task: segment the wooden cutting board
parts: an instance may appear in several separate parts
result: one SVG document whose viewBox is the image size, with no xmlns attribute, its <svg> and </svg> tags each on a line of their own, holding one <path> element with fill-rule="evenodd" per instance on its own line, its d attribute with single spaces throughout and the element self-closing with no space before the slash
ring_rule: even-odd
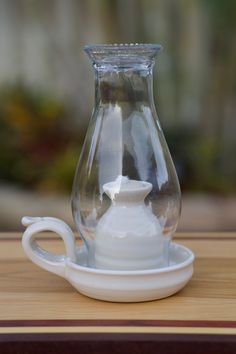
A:
<svg viewBox="0 0 236 354">
<path fill-rule="evenodd" d="M 174 240 L 192 249 L 196 256 L 193 278 L 184 289 L 174 296 L 161 300 L 143 303 L 109 303 L 88 298 L 80 294 L 65 280 L 41 269 L 29 261 L 23 252 L 21 245 L 21 235 L 17 233 L 1 233 L 0 238 L 0 353 L 55 353 L 59 351 L 63 353 L 125 353 L 192 353 L 210 354 L 223 353 L 236 353 L 236 233 L 178 233 Z M 51 234 L 44 234 L 39 236 L 39 242 L 45 249 L 59 253 L 64 251 L 62 242 Z"/>
</svg>

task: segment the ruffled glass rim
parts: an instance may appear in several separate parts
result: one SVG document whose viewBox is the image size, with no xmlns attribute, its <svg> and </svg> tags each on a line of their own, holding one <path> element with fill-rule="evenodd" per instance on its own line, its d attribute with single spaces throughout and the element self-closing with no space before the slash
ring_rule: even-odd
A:
<svg viewBox="0 0 236 354">
<path fill-rule="evenodd" d="M 108 63 L 116 65 L 132 63 L 149 63 L 153 62 L 158 52 L 164 48 L 159 44 L 145 44 L 131 43 L 129 44 L 105 44 L 85 45 L 84 48 L 85 51 L 93 62 L 94 64 L 98 64 Z"/>
</svg>

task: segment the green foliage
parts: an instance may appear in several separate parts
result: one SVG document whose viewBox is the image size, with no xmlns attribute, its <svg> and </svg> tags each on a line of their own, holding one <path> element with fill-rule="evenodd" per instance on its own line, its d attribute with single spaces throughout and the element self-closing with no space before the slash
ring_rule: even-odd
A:
<svg viewBox="0 0 236 354">
<path fill-rule="evenodd" d="M 214 22 L 215 22 L 216 26 L 220 26 L 221 29 L 225 32 L 225 31 L 229 31 L 236 27 L 235 15 L 236 11 L 236 4 L 235 0 L 228 0 L 224 1 L 220 0 L 201 0 L 204 4 L 206 9 L 208 10 L 209 14 Z"/>
<path fill-rule="evenodd" d="M 61 102 L 51 95 L 41 91 L 29 88 L 21 83 L 3 86 L 0 92 L 0 179 L 16 183 L 23 186 L 33 188 L 42 188 L 50 185 L 49 189 L 53 189 L 53 185 L 48 182 L 52 173 L 53 165 L 57 171 L 53 176 L 55 180 L 55 184 L 58 190 L 64 190 L 68 188 L 69 181 L 72 182 L 70 176 L 74 173 L 75 165 L 74 151 L 76 147 L 71 148 L 69 144 L 73 143 L 73 137 L 68 129 L 69 124 L 65 124 L 69 119 L 67 116 L 65 108 Z M 58 166 L 61 159 L 62 163 Z M 81 149 L 77 147 L 78 151 Z"/>
<path fill-rule="evenodd" d="M 217 139 L 204 136 L 200 132 L 187 129 L 183 127 L 182 129 L 166 132 L 167 141 L 169 145 L 173 157 L 183 190 L 188 190 L 201 192 L 206 191 L 214 193 L 227 193 L 236 192 L 236 187 L 235 183 L 236 177 L 236 169 L 232 168 L 229 174 L 229 168 L 225 168 L 224 159 L 224 147 L 219 143 Z M 233 151 L 233 147 L 229 147 L 229 151 Z M 226 159 L 230 159 L 228 155 Z"/>
<path fill-rule="evenodd" d="M 77 146 L 69 145 L 67 149 L 59 154 L 54 160 L 49 168 L 46 170 L 42 180 L 39 186 L 41 190 L 50 190 L 57 191 L 59 190 L 63 192 L 70 192 L 72 187 L 73 180 L 75 172 L 75 169 L 79 154 L 80 154 L 80 150 Z"/>
<path fill-rule="evenodd" d="M 74 128 L 75 126 L 68 116 L 65 108 L 59 100 L 47 93 L 31 89 L 21 84 L 4 86 L 0 91 L 0 179 L 29 188 L 50 191 L 70 192 L 76 165 L 81 149 L 84 137 Z M 186 128 L 181 126 L 177 129 L 165 131 L 165 136 L 175 163 L 183 190 L 200 191 L 207 191 L 217 193 L 227 193 L 236 192 L 236 165 L 231 162 L 229 167 L 225 164 L 233 160 L 232 151 L 236 151 L 235 147 L 224 142 L 224 146 L 215 138 L 205 137 L 200 131 Z"/>
</svg>

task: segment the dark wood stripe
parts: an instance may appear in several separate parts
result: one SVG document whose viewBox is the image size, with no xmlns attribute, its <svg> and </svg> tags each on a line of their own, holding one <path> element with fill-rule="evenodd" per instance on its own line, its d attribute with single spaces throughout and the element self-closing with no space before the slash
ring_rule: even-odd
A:
<svg viewBox="0 0 236 354">
<path fill-rule="evenodd" d="M 212 320 L 205 321 L 197 320 L 193 321 L 187 320 L 95 320 L 71 320 L 55 319 L 53 320 L 0 320 L 0 327 L 44 327 L 42 326 L 50 327 L 83 326 L 123 326 L 138 327 L 142 326 L 151 327 L 194 327 L 205 328 L 209 327 L 216 328 L 236 328 L 236 321 L 210 321 Z"/>
<path fill-rule="evenodd" d="M 226 335 L 203 335 L 159 334 L 108 334 L 104 333 L 98 334 L 77 334 L 32 334 L 0 335 L 0 353 L 9 354 L 15 353 L 20 354 L 62 353 L 65 354 L 69 353 L 98 354 L 110 354 L 111 352 L 115 354 L 128 354 L 132 353 L 141 354 L 168 354 L 172 353 L 191 354 L 236 354 L 236 336 Z"/>
<path fill-rule="evenodd" d="M 9 338 L 11 341 L 18 340 L 29 341 L 33 340 L 46 341 L 52 341 L 56 340 L 60 342 L 66 341 L 71 339 L 74 340 L 88 340 L 92 342 L 94 341 L 113 340 L 121 341 L 122 340 L 127 341 L 125 340 L 131 341 L 129 340 L 141 341 L 145 340 L 158 342 L 159 340 L 170 341 L 174 341 L 177 339 L 184 342 L 195 341 L 199 341 L 206 340 L 214 342 L 232 342 L 236 343 L 236 335 L 232 335 L 204 334 L 179 334 L 139 333 L 93 333 L 91 336 L 91 333 L 47 333 L 27 334 L 23 333 L 21 334 L 0 334 L 0 339 L 3 341 L 7 341 Z"/>
</svg>

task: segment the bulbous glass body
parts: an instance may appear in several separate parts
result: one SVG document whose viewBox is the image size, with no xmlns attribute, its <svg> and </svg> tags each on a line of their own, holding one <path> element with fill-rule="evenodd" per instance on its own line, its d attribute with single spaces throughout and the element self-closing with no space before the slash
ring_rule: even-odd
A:
<svg viewBox="0 0 236 354">
<path fill-rule="evenodd" d="M 72 206 L 73 216 L 77 227 L 87 247 L 90 266 L 101 268 L 116 269 L 147 269 L 165 266 L 168 261 L 168 244 L 176 229 L 180 214 L 181 204 L 181 195 L 177 176 L 156 112 L 153 99 L 153 68 L 155 56 L 162 46 L 145 44 L 143 45 L 104 45 L 86 46 L 85 50 L 92 61 L 95 75 L 95 105 L 89 125 L 75 176 L 72 195 Z"/>
</svg>

